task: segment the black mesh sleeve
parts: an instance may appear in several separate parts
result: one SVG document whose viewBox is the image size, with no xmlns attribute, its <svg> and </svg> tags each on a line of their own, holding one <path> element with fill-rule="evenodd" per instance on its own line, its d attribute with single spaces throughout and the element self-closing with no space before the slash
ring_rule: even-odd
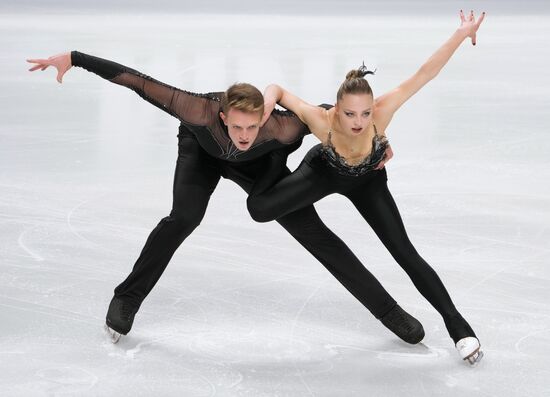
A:
<svg viewBox="0 0 550 397">
<path fill-rule="evenodd" d="M 290 144 L 295 142 L 302 138 L 310 132 L 308 128 L 293 112 L 286 110 L 284 111 L 275 109 L 263 127 L 267 135 L 284 144 Z"/>
<path fill-rule="evenodd" d="M 75 51 L 71 51 L 71 65 L 83 68 L 112 82 L 126 87 L 134 91 L 144 99 L 182 121 L 197 125 L 208 125 L 216 111 L 211 111 L 219 108 L 219 97 L 214 94 L 198 94 L 185 91 L 163 83 L 126 66 L 104 59 Z"/>
</svg>

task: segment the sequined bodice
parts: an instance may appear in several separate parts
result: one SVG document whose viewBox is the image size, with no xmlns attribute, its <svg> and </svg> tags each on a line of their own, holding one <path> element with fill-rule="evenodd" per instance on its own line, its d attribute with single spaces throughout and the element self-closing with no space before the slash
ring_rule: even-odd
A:
<svg viewBox="0 0 550 397">
<path fill-rule="evenodd" d="M 329 131 L 327 143 L 323 145 L 321 151 L 323 159 L 328 162 L 329 165 L 336 169 L 339 174 L 349 176 L 358 176 L 363 175 L 373 170 L 377 165 L 385 156 L 385 152 L 389 144 L 388 139 L 383 135 L 377 133 L 376 126 L 374 126 L 375 134 L 372 141 L 372 148 L 370 153 L 358 164 L 348 164 L 345 158 L 337 152 L 331 140 L 331 131 Z"/>
</svg>

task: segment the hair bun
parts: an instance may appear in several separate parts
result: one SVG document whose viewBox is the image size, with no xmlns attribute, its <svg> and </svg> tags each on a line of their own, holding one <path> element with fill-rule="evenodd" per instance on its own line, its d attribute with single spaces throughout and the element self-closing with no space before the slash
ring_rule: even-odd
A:
<svg viewBox="0 0 550 397">
<path fill-rule="evenodd" d="M 352 70 L 348 72 L 346 76 L 346 80 L 348 80 L 358 78 L 362 78 L 366 75 L 370 74 L 374 75 L 376 71 L 376 69 L 373 71 L 368 70 L 364 63 L 364 61 L 361 66 L 357 69 Z"/>
</svg>

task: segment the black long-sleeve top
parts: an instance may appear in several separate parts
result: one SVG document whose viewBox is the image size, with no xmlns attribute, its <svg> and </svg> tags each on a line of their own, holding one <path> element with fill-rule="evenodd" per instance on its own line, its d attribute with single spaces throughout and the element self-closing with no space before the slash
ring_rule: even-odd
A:
<svg viewBox="0 0 550 397">
<path fill-rule="evenodd" d="M 224 160 L 237 162 L 255 159 L 274 150 L 285 148 L 290 152 L 298 147 L 303 136 L 310 133 L 309 129 L 294 113 L 287 111 L 274 110 L 271 116 L 260 130 L 256 139 L 248 150 L 241 151 L 235 147 L 228 134 L 227 129 L 219 115 L 222 92 L 217 92 L 202 94 L 192 93 L 163 83 L 126 66 L 107 60 L 75 51 L 71 51 L 71 61 L 73 66 L 81 67 L 102 77 L 112 82 L 129 88 L 149 102 L 180 120 L 183 125 L 193 132 L 202 148 L 210 155 Z"/>
</svg>

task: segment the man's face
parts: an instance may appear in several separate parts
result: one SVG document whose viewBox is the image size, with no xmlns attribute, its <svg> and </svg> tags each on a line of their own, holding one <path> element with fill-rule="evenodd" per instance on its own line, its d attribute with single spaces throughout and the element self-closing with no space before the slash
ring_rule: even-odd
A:
<svg viewBox="0 0 550 397">
<path fill-rule="evenodd" d="M 242 151 L 245 151 L 249 149 L 257 137 L 259 131 L 262 114 L 260 113 L 254 113 L 244 112 L 238 109 L 230 108 L 227 114 L 220 112 L 220 116 L 227 127 L 229 136 L 232 141 L 237 148 Z"/>
</svg>

